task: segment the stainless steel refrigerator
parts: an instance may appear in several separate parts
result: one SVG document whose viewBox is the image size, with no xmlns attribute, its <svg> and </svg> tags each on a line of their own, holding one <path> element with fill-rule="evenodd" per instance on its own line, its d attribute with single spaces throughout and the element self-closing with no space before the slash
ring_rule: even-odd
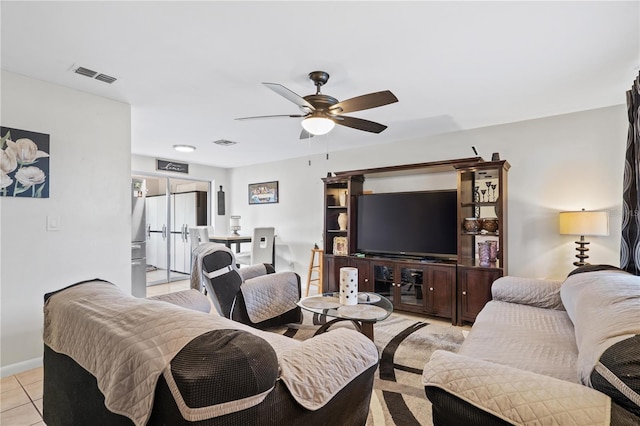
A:
<svg viewBox="0 0 640 426">
<path fill-rule="evenodd" d="M 146 187 L 145 180 L 142 179 L 132 178 L 132 242 L 131 246 L 132 286 L 132 295 L 136 297 L 146 297 L 146 224 L 145 207 Z"/>
</svg>

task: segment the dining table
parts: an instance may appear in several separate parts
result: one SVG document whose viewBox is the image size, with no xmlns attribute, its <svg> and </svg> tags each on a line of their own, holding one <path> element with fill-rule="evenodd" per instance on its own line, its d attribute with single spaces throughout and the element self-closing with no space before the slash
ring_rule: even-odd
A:
<svg viewBox="0 0 640 426">
<path fill-rule="evenodd" d="M 252 239 L 252 236 L 246 235 L 230 235 L 228 236 L 210 236 L 209 239 L 211 242 L 220 243 L 224 244 L 227 248 L 231 249 L 232 244 L 235 244 L 236 253 L 241 253 L 241 244 L 246 243 L 251 243 Z"/>
</svg>

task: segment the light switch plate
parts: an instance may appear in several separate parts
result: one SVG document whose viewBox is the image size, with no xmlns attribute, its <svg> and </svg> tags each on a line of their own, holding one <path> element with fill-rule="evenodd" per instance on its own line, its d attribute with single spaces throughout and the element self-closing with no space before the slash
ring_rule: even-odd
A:
<svg viewBox="0 0 640 426">
<path fill-rule="evenodd" d="M 47 231 L 59 231 L 60 229 L 60 217 L 58 216 L 47 216 Z"/>
</svg>

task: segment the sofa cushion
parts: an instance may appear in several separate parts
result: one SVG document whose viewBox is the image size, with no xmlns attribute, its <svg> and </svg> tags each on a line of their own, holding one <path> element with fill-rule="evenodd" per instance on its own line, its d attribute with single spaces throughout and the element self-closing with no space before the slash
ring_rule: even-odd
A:
<svg viewBox="0 0 640 426">
<path fill-rule="evenodd" d="M 640 417 L 640 335 L 636 335 L 615 344 L 605 350 L 591 376 L 592 387 L 608 395 L 619 405 Z"/>
<path fill-rule="evenodd" d="M 562 310 L 537 308 L 532 306 L 491 300 L 480 312 L 470 332 L 458 352 L 469 357 L 494 362 L 576 383 L 579 383 L 575 367 L 577 360 L 577 349 L 574 338 L 574 328 L 566 312 Z"/>
</svg>

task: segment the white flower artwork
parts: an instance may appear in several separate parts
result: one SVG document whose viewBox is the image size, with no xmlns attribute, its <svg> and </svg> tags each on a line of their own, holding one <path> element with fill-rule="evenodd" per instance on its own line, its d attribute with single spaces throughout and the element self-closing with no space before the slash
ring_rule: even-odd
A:
<svg viewBox="0 0 640 426">
<path fill-rule="evenodd" d="M 49 135 L 30 131 L 5 127 L 0 127 L 0 196 L 16 197 L 49 198 L 49 156 Z"/>
</svg>

